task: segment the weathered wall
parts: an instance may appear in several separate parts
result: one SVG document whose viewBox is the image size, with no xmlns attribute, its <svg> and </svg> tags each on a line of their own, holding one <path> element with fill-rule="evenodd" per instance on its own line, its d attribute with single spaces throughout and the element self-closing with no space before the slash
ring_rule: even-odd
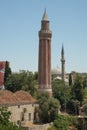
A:
<svg viewBox="0 0 87 130">
<path fill-rule="evenodd" d="M 29 126 L 31 127 L 26 127 L 25 130 L 47 130 L 52 124 L 53 123 L 49 124 L 39 125 Z"/>
<path fill-rule="evenodd" d="M 26 112 L 24 114 L 24 121 L 27 122 L 33 122 L 34 118 L 34 116 L 35 106 L 38 104 L 27 104 L 25 105 L 20 105 L 10 106 L 9 105 L 8 110 L 11 111 L 11 115 L 10 120 L 15 123 L 17 123 L 18 120 L 21 121 L 22 115 L 22 113 L 26 107 Z M 31 113 L 31 120 L 29 120 L 29 113 Z"/>
</svg>

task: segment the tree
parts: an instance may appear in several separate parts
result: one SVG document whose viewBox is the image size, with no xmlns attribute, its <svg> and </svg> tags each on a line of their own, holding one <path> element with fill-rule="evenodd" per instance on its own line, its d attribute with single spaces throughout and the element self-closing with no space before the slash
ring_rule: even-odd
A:
<svg viewBox="0 0 87 130">
<path fill-rule="evenodd" d="M 52 83 L 53 94 L 55 98 L 57 98 L 60 102 L 61 106 L 61 110 L 66 112 L 67 110 L 66 111 L 67 107 L 67 102 L 70 100 L 71 96 L 70 94 L 71 88 L 65 85 L 65 83 L 61 80 L 54 80 Z"/>
<path fill-rule="evenodd" d="M 83 88 L 87 88 L 87 73 L 86 75 L 83 79 Z"/>
<path fill-rule="evenodd" d="M 69 86 L 72 86 L 72 74 L 70 72 L 69 77 Z"/>
<path fill-rule="evenodd" d="M 68 130 L 69 124 L 68 120 L 67 119 L 64 115 L 58 115 L 55 121 L 54 122 L 54 126 L 56 129 L 57 130 L 57 129 L 60 130 Z"/>
<path fill-rule="evenodd" d="M 36 96 L 37 94 L 37 73 L 33 74 L 33 73 L 29 71 L 22 70 L 18 73 L 13 73 L 10 75 L 9 76 L 6 82 L 6 86 L 5 84 L 6 88 L 7 89 L 13 92 L 20 90 L 24 90 L 29 92 L 32 96 Z"/>
<path fill-rule="evenodd" d="M 87 104 L 84 104 L 83 107 L 83 111 L 86 116 L 87 114 Z"/>
<path fill-rule="evenodd" d="M 40 93 L 39 93 L 38 97 L 37 97 L 39 105 L 39 112 L 38 110 L 39 114 L 40 120 L 43 124 L 44 123 L 50 122 L 54 120 L 58 113 L 58 108 L 59 110 L 60 105 L 58 100 L 53 98 L 54 97 L 49 97 L 49 94 L 46 92 L 42 92 Z"/>
<path fill-rule="evenodd" d="M 66 115 L 58 115 L 54 121 L 52 126 L 49 128 L 47 129 L 49 130 L 76 130 L 77 122 L 77 118 L 72 116 Z M 72 129 L 72 128 L 73 128 L 74 129 Z"/>
<path fill-rule="evenodd" d="M 84 114 L 87 115 L 87 86 L 84 90 L 84 99 L 82 103 L 82 106 Z"/>
<path fill-rule="evenodd" d="M 55 118 L 58 114 L 60 108 L 60 104 L 58 100 L 52 97 L 50 98 L 49 98 L 48 102 L 49 108 L 48 112 L 49 122 L 54 121 Z"/>
<path fill-rule="evenodd" d="M 9 67 L 9 63 L 10 62 L 6 61 L 5 68 L 4 81 L 5 84 L 8 78 L 11 73 L 11 68 Z"/>
<path fill-rule="evenodd" d="M 11 91 L 14 92 L 15 92 L 22 89 L 21 82 L 20 78 L 18 74 L 11 74 L 8 78 L 6 82 L 6 86 L 5 84 L 6 89 Z"/>
<path fill-rule="evenodd" d="M 73 87 L 72 85 L 71 95 L 72 93 L 72 98 L 79 101 L 80 102 L 80 106 L 81 105 L 84 98 L 84 91 L 83 84 L 83 80 L 81 76 L 77 76 L 75 80 Z"/>
<path fill-rule="evenodd" d="M 8 111 L 7 107 L 1 107 L 0 110 L 0 124 L 7 125 L 9 123 L 9 119 L 11 114 L 10 111 Z"/>
<path fill-rule="evenodd" d="M 15 125 L 12 124 L 14 123 L 8 123 L 8 125 L 6 125 L 0 124 L 0 130 L 25 130 L 23 128 L 19 128 Z"/>
<path fill-rule="evenodd" d="M 24 130 L 22 128 L 18 128 L 15 124 L 14 126 L 13 123 L 11 123 L 9 119 L 10 119 L 11 114 L 10 110 L 9 112 L 7 107 L 1 107 L 0 110 L 0 130 Z"/>
<path fill-rule="evenodd" d="M 71 114 L 79 115 L 80 102 L 78 100 L 72 99 L 67 103 L 68 113 Z"/>
</svg>

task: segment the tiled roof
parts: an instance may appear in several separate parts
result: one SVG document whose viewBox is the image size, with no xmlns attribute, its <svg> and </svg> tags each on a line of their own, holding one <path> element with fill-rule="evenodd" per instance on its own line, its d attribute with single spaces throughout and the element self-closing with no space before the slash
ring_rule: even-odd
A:
<svg viewBox="0 0 87 130">
<path fill-rule="evenodd" d="M 3 69 L 5 69 L 5 66 L 6 62 L 4 61 L 0 61 L 0 70 Z"/>
<path fill-rule="evenodd" d="M 36 101 L 28 92 L 21 90 L 16 92 L 13 94 L 17 97 L 18 101 L 23 102 L 35 102 Z"/>
<path fill-rule="evenodd" d="M 1 73 L 0 71 L 0 86 L 4 84 L 4 73 Z"/>
<path fill-rule="evenodd" d="M 7 106 L 11 105 L 15 105 L 19 104 L 17 105 L 21 104 L 25 104 L 28 103 L 26 104 L 31 103 L 35 103 L 36 101 L 29 93 L 21 90 L 22 91 L 18 91 L 14 93 L 10 92 L 12 91 L 4 90 L 0 90 L 0 106 L 5 105 L 9 105 Z"/>
</svg>

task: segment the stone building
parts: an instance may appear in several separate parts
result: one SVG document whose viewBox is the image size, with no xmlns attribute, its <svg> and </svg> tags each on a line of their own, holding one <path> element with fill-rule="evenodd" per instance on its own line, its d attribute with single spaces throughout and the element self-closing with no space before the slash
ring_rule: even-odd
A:
<svg viewBox="0 0 87 130">
<path fill-rule="evenodd" d="M 35 118 L 34 116 L 35 112 L 35 107 L 38 106 L 37 101 L 27 92 L 21 90 L 14 93 L 10 92 L 12 91 L 5 90 L 1 90 L 0 93 L 0 107 L 7 107 L 8 109 L 11 113 L 11 114 L 10 118 L 11 122 L 16 123 L 14 124 L 25 123 L 29 122 L 33 123 L 33 122 Z"/>
</svg>

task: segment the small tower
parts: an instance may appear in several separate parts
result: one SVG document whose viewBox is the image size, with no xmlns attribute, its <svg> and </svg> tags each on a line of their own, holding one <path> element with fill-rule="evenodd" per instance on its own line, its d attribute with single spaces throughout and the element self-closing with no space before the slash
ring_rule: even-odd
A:
<svg viewBox="0 0 87 130">
<path fill-rule="evenodd" d="M 39 54 L 38 69 L 38 91 L 44 91 L 42 92 L 46 91 L 50 93 L 51 94 L 52 94 L 51 81 L 51 42 L 52 32 L 50 30 L 49 26 L 49 22 L 48 17 L 46 13 L 46 8 L 45 10 L 42 18 L 41 25 L 41 30 L 39 32 Z"/>
<path fill-rule="evenodd" d="M 61 76 L 63 81 L 65 81 L 65 61 L 64 52 L 64 48 L 62 43 L 61 57 Z"/>
</svg>

